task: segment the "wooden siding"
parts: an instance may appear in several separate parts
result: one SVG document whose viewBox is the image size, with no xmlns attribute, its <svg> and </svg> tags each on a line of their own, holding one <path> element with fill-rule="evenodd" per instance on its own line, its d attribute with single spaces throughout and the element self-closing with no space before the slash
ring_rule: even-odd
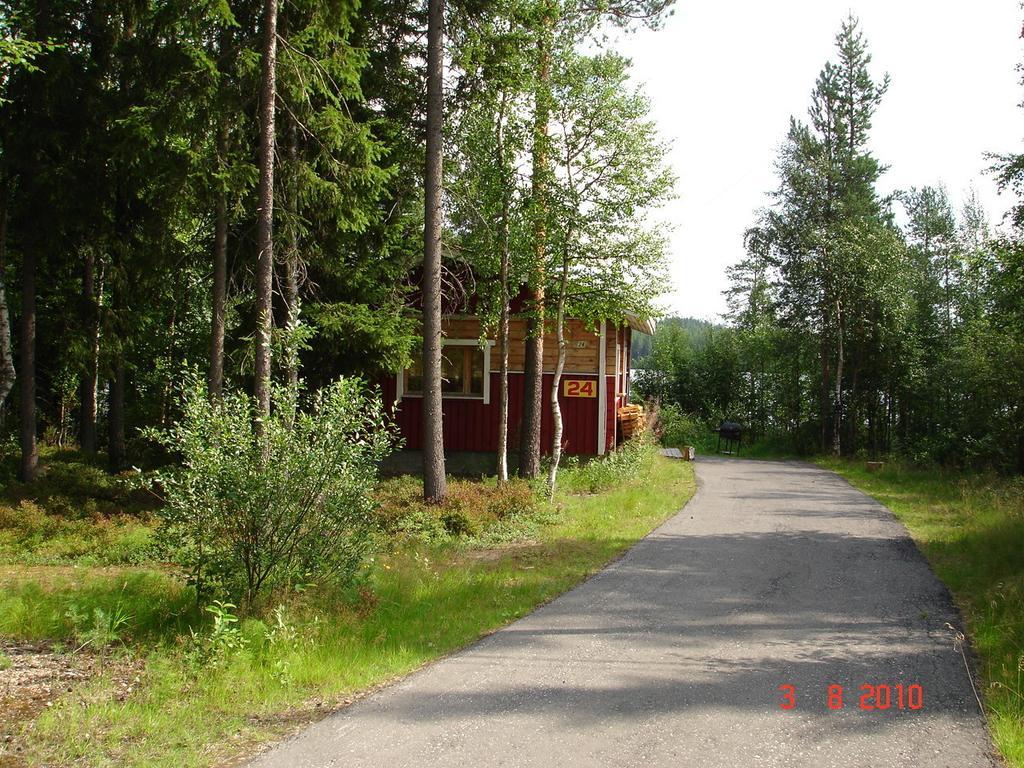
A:
<svg viewBox="0 0 1024 768">
<path fill-rule="evenodd" d="M 620 440 L 617 418 L 618 408 L 628 403 L 631 335 L 628 325 L 616 327 L 607 323 L 605 343 L 605 372 L 606 396 L 604 413 L 600 414 L 600 398 L 565 398 L 563 389 L 559 396 L 563 419 L 563 450 L 569 455 L 590 455 L 598 453 L 598 424 L 603 417 L 605 427 L 604 452 L 611 451 Z M 490 353 L 490 404 L 484 404 L 481 398 L 443 398 L 444 447 L 451 451 L 495 451 L 497 447 L 501 348 L 496 342 Z M 599 380 L 600 348 L 600 327 L 589 327 L 581 321 L 572 319 L 566 321 L 567 355 L 563 378 Z M 509 450 L 513 453 L 518 450 L 520 420 L 522 411 L 526 322 L 520 318 L 510 321 L 509 382 Z M 545 335 L 541 441 L 543 454 L 550 454 L 552 434 L 551 389 L 558 350 L 553 333 Z M 406 394 L 393 412 L 408 449 L 422 449 L 422 400 Z M 443 318 L 442 325 L 445 337 L 451 339 L 480 339 L 480 321 L 472 316 L 454 315 Z M 396 396 L 396 377 L 392 375 L 381 380 L 385 403 L 394 404 Z M 494 333 L 489 338 L 497 342 Z"/>
<path fill-rule="evenodd" d="M 571 373 L 582 373 L 597 374 L 600 342 L 599 331 L 587 327 L 582 321 L 570 319 L 566 321 L 565 334 L 568 346 L 566 357 L 565 371 Z M 509 370 L 520 372 L 524 370 L 525 354 L 526 320 L 511 319 L 509 331 L 510 342 L 509 357 Z M 477 318 L 455 316 L 442 319 L 442 329 L 447 339 L 475 339 L 480 337 L 480 323 Z M 554 333 L 550 332 L 545 335 L 544 354 L 544 372 L 553 373 L 557 362 L 557 346 Z M 501 344 L 497 342 L 497 333 L 492 333 L 488 338 L 495 341 L 492 351 L 492 368 L 497 369 L 500 365 Z M 612 341 L 612 352 L 607 359 L 614 360 L 614 341 Z"/>
</svg>

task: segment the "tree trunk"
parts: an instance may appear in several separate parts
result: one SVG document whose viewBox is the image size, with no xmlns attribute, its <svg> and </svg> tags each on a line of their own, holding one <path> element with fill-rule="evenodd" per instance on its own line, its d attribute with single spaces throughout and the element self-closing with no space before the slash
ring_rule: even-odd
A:
<svg viewBox="0 0 1024 768">
<path fill-rule="evenodd" d="M 90 247 L 85 254 L 82 295 L 83 303 L 83 323 L 86 330 L 87 344 L 87 358 L 81 384 L 80 448 L 87 454 L 95 454 L 97 450 L 97 394 L 99 373 L 100 319 L 100 297 L 102 293 L 102 274 L 97 282 L 95 253 Z"/>
<path fill-rule="evenodd" d="M 499 343 L 501 347 L 499 401 L 498 453 L 497 477 L 500 485 L 508 481 L 508 412 L 509 322 L 510 303 L 509 290 L 509 252 L 510 182 L 505 172 L 506 168 L 504 137 L 505 94 L 503 92 L 496 134 L 497 163 L 500 170 L 502 181 L 502 207 L 499 228 L 499 244 L 500 266 L 499 274 L 501 306 L 499 324 Z"/>
<path fill-rule="evenodd" d="M 256 279 L 256 339 L 254 381 L 254 395 L 258 409 L 257 430 L 261 430 L 260 419 L 267 419 L 270 414 L 272 304 L 273 250 L 273 227 L 275 143 L 276 65 L 278 0 L 264 0 L 263 15 L 263 54 L 260 116 L 258 246 L 259 251 Z"/>
<path fill-rule="evenodd" d="M 290 187 L 292 222 L 288 236 L 288 248 L 285 260 L 284 291 L 284 299 L 286 307 L 285 336 L 285 347 L 287 356 L 285 361 L 286 377 L 289 386 L 297 387 L 299 375 L 299 351 L 296 336 L 299 325 L 300 306 L 299 289 L 300 271 L 298 225 L 298 176 L 297 172 L 298 152 L 298 135 L 294 120 L 289 122 L 288 135 L 288 155 L 291 167 L 289 170 L 292 180 Z"/>
<path fill-rule="evenodd" d="M 215 232 L 213 254 L 213 280 L 210 365 L 208 377 L 209 396 L 215 400 L 220 400 L 223 393 L 227 271 L 228 219 L 228 205 L 227 194 L 222 180 L 218 180 L 218 187 L 215 205 Z M 222 120 L 217 132 L 217 155 L 218 169 L 223 172 L 226 161 L 228 136 L 227 121 Z"/>
<path fill-rule="evenodd" d="M 22 315 L 20 319 L 19 351 L 20 365 L 20 435 L 21 457 L 19 476 L 23 482 L 31 482 L 36 479 L 38 470 L 38 449 L 36 437 L 36 402 L 35 352 L 36 308 L 35 279 L 36 275 L 36 245 L 33 241 L 24 251 L 22 273 Z"/>
<path fill-rule="evenodd" d="M 2 437 L 6 411 L 6 400 L 12 390 L 16 377 L 16 370 L 13 362 L 9 308 L 7 304 L 5 285 L 7 212 L 7 185 L 0 192 L 0 437 Z"/>
<path fill-rule="evenodd" d="M 547 482 L 549 498 L 554 499 L 557 476 L 561 454 L 561 443 L 563 431 L 563 426 L 560 406 L 558 398 L 561 378 L 564 368 L 566 353 L 566 346 L 564 336 L 564 322 L 569 263 L 568 254 L 564 252 L 563 257 L 557 305 L 556 326 L 556 335 L 558 347 L 557 361 L 551 389 L 551 401 L 553 426 L 552 443 L 552 453 Z"/>
<path fill-rule="evenodd" d="M 502 304 L 499 325 L 499 342 L 501 346 L 499 399 L 498 470 L 498 482 L 503 483 L 508 482 L 508 415 L 509 393 L 508 389 L 509 371 L 509 299 L 508 276 L 509 254 L 506 240 L 502 249 L 500 274 Z M 503 237 L 507 236 L 507 219 L 503 223 Z"/>
<path fill-rule="evenodd" d="M 845 362 L 844 351 L 843 328 L 844 324 L 841 304 L 837 299 L 836 304 L 837 336 L 837 360 L 834 389 L 834 410 L 832 430 L 832 440 L 831 451 L 834 456 L 839 456 L 841 452 L 841 438 L 843 406 L 842 396 L 843 371 Z"/>
<path fill-rule="evenodd" d="M 524 387 L 521 419 L 518 474 L 521 478 L 531 479 L 537 477 L 540 471 L 540 441 L 542 413 L 543 359 L 543 332 L 544 328 L 543 313 L 543 289 L 534 292 L 533 301 L 534 312 L 539 313 L 541 317 L 532 316 L 527 320 L 524 368 Z"/>
<path fill-rule="evenodd" d="M 284 287 L 284 298 L 286 306 L 286 350 L 287 357 L 284 363 L 286 371 L 286 379 L 289 386 L 297 386 L 299 377 L 299 351 L 296 336 L 299 325 L 300 302 L 299 293 L 299 269 L 297 251 L 297 241 L 290 244 L 288 257 L 285 264 Z"/>
<path fill-rule="evenodd" d="M 125 416 L 126 370 L 123 347 L 118 344 L 112 364 L 108 404 L 108 462 L 111 472 L 121 472 L 126 466 L 125 427 Z M 119 284 L 117 274 L 112 281 L 112 309 L 115 315 L 115 322 L 123 322 L 122 315 L 124 308 L 124 297 L 125 285 Z"/>
<path fill-rule="evenodd" d="M 443 437 L 441 377 L 441 255 L 442 197 L 443 48 L 444 0 L 428 0 L 425 195 L 424 260 L 422 290 L 423 312 L 423 467 L 424 499 L 430 503 L 441 503 L 447 494 Z"/>
<path fill-rule="evenodd" d="M 552 32 L 554 24 L 554 8 L 549 4 L 545 11 L 538 41 L 537 78 L 532 161 L 532 187 L 534 270 L 532 281 L 531 313 L 528 319 L 524 371 L 524 389 L 520 443 L 519 476 L 530 479 L 536 477 L 540 471 L 540 439 L 542 418 L 543 362 L 545 295 L 544 289 L 545 271 L 544 266 L 547 242 L 547 178 L 549 170 L 548 135 L 550 108 L 549 92 L 550 82 Z"/>
</svg>

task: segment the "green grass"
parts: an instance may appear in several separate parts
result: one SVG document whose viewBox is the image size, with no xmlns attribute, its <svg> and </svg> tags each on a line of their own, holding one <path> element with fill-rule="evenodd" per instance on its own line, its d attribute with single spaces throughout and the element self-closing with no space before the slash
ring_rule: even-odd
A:
<svg viewBox="0 0 1024 768">
<path fill-rule="evenodd" d="M 101 615 L 110 616 L 119 614 L 129 617 L 120 634 L 123 641 L 139 643 L 157 641 L 186 631 L 189 624 L 199 625 L 193 592 L 165 573 L 151 568 L 27 567 L 0 566 L 0 636 L 32 641 L 55 640 L 70 645 L 92 629 L 99 611 Z"/>
<path fill-rule="evenodd" d="M 583 580 L 679 509 L 695 490 L 692 464 L 662 460 L 648 445 L 620 466 L 614 481 L 600 469 L 573 468 L 562 475 L 563 488 L 553 504 L 523 510 L 521 488 L 498 496 L 463 487 L 451 507 L 436 513 L 443 526 L 460 528 L 465 521 L 447 522 L 453 509 L 479 530 L 458 536 L 402 532 L 400 517 L 390 547 L 376 558 L 364 582 L 342 592 L 321 588 L 281 598 L 279 611 L 242 621 L 237 639 L 227 631 L 219 641 L 208 629 L 197 643 L 186 628 L 200 624 L 189 592 L 159 568 L 89 567 L 0 567 L 0 633 L 9 637 L 78 641 L 84 633 L 103 637 L 110 655 L 124 654 L 143 661 L 140 679 L 128 696 L 118 693 L 113 671 L 70 693 L 39 717 L 25 737 L 26 755 L 36 764 L 202 766 L 230 760 L 372 687 L 405 674 L 525 614 Z M 416 493 L 409 480 L 384 489 L 399 501 Z M 104 633 L 114 615 L 132 617 L 112 633 Z M 508 535 L 487 538 L 497 528 Z"/>
<path fill-rule="evenodd" d="M 41 450 L 41 471 L 39 480 L 31 485 L 16 482 L 13 456 L 0 457 L 0 562 L 28 565 L 136 565 L 146 563 L 151 558 L 150 543 L 156 497 L 140 487 L 137 475 L 111 476 L 94 460 L 77 451 L 43 446 Z"/>
<path fill-rule="evenodd" d="M 938 575 L 950 589 L 965 620 L 971 641 L 978 655 L 981 684 L 994 740 L 1012 767 L 1024 768 L 1024 478 L 1007 479 L 984 475 L 968 475 L 950 471 L 915 469 L 890 462 L 879 472 L 868 472 L 864 464 L 822 459 L 818 463 L 841 474 L 853 484 L 887 506 L 905 524 Z"/>
</svg>

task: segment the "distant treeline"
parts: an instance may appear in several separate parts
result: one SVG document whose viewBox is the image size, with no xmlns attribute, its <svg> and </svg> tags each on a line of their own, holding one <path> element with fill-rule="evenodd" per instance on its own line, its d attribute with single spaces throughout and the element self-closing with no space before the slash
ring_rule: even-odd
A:
<svg viewBox="0 0 1024 768">
<path fill-rule="evenodd" d="M 665 328 L 672 327 L 678 328 L 688 336 L 692 345 L 698 349 L 703 347 L 709 332 L 717 329 L 721 329 L 726 326 L 705 320 L 689 317 L 670 316 L 659 321 L 657 328 L 663 333 Z M 632 341 L 631 359 L 633 367 L 641 369 L 646 368 L 648 364 L 648 359 L 653 347 L 653 337 L 645 334 L 634 334 Z"/>
<path fill-rule="evenodd" d="M 637 389 L 710 425 L 725 417 L 742 422 L 750 439 L 773 443 L 783 450 L 869 456 L 896 452 L 916 460 L 1024 472 L 1024 203 L 1013 212 L 1009 234 L 995 235 L 973 193 L 956 212 L 942 187 L 911 188 L 884 198 L 876 188 L 884 167 L 867 149 L 872 117 L 889 84 L 871 77 L 866 43 L 851 17 L 836 36 L 837 58 L 825 65 L 816 82 L 807 124 L 794 118 L 777 160 L 778 184 L 772 203 L 745 234 L 747 257 L 731 270 L 729 328 L 700 329 L 695 321 L 666 321 L 643 354 L 646 369 Z M 993 160 L 1001 187 L 1018 191 L 1024 188 L 1024 157 L 1009 156 Z M 906 212 L 906 226 L 896 225 L 895 210 Z"/>
</svg>

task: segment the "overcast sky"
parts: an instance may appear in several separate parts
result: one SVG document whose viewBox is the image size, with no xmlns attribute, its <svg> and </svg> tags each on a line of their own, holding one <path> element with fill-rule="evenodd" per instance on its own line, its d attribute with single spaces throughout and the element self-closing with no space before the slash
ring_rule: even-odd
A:
<svg viewBox="0 0 1024 768">
<path fill-rule="evenodd" d="M 871 149 L 889 168 L 880 185 L 883 191 L 943 182 L 958 209 L 966 190 L 973 185 L 996 223 L 1012 203 L 1008 195 L 998 196 L 984 153 L 1024 151 L 1024 111 L 1015 106 L 1024 98 L 1016 68 L 1024 53 L 1019 35 L 1024 14 L 1016 0 L 846 0 L 677 0 L 675 14 L 660 31 L 637 33 L 619 41 L 617 48 L 633 59 L 636 79 L 645 84 L 662 134 L 674 144 L 670 160 L 679 178 L 679 196 L 664 213 L 675 227 L 671 240 L 672 290 L 663 300 L 669 313 L 713 319 L 725 310 L 726 267 L 743 257 L 742 234 L 775 185 L 774 162 L 791 115 L 805 117 L 815 79 L 825 61 L 834 55 L 834 36 L 849 11 L 859 18 L 872 54 L 874 75 L 891 74 L 891 86 L 875 117 Z"/>
</svg>

